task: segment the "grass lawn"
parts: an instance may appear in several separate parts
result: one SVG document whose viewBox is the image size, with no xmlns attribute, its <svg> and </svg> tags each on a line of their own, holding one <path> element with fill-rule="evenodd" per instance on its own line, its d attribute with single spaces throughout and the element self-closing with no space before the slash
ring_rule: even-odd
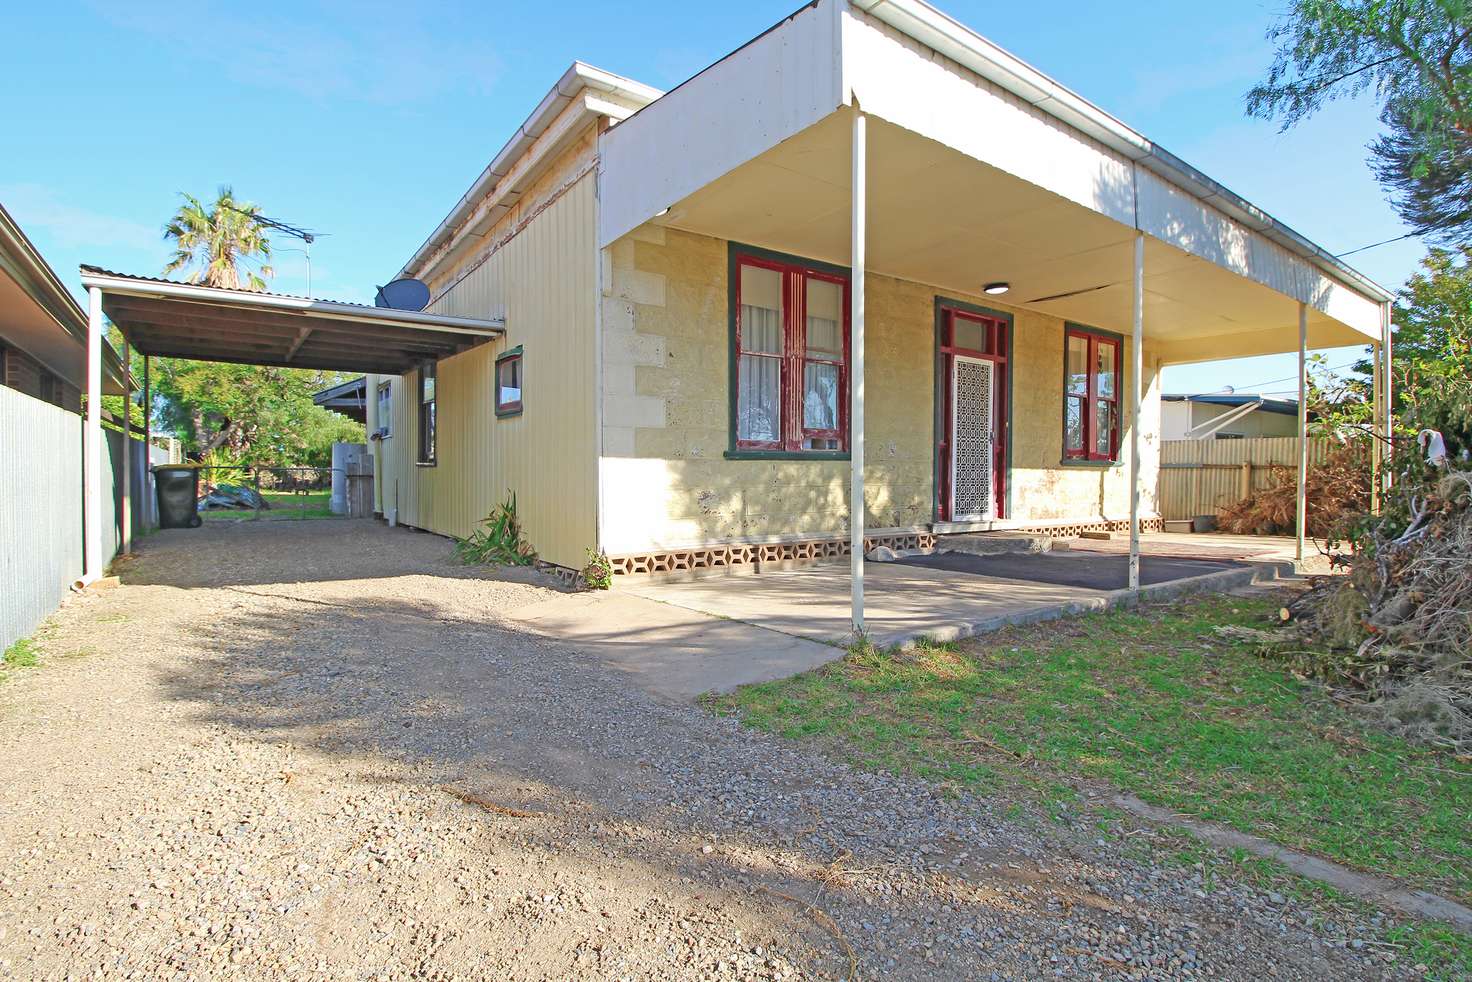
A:
<svg viewBox="0 0 1472 982">
<path fill-rule="evenodd" d="M 1248 645 L 1212 635 L 1218 624 L 1261 626 L 1275 618 L 1277 600 L 1218 595 L 1013 629 L 957 645 L 929 646 L 908 652 L 856 649 L 840 662 L 791 679 L 751 686 L 711 703 L 752 725 L 790 738 L 815 740 L 863 767 L 911 772 L 985 793 L 1009 793 L 1046 805 L 1051 798 L 1072 796 L 1080 786 L 1107 784 L 1150 802 L 1250 832 L 1292 847 L 1472 903 L 1472 761 L 1414 747 L 1367 727 L 1307 685 L 1253 654 Z M 1454 937 L 1452 960 L 1472 974 L 1472 943 Z"/>
<path fill-rule="evenodd" d="M 260 513 L 259 520 L 266 521 L 330 518 L 340 517 L 330 510 L 331 491 L 318 491 L 303 493 L 265 491 L 261 495 L 270 507 Z M 246 510 L 219 509 L 199 511 L 204 520 L 253 520 L 253 513 Z"/>
</svg>

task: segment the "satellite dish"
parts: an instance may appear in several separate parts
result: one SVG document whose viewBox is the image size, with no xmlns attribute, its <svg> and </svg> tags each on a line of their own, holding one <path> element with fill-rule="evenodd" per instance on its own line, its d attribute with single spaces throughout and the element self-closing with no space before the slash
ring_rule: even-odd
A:
<svg viewBox="0 0 1472 982">
<path fill-rule="evenodd" d="M 430 302 L 430 291 L 426 284 L 416 279 L 405 278 L 396 280 L 378 288 L 375 303 L 379 307 L 410 311 L 422 311 Z"/>
</svg>

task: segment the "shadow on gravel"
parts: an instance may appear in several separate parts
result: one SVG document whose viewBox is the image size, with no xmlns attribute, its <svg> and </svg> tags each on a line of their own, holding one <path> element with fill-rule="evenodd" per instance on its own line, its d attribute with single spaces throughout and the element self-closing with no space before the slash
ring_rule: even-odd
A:
<svg viewBox="0 0 1472 982">
<path fill-rule="evenodd" d="M 485 804 L 454 803 L 514 826 L 494 840 L 496 849 L 529 848 L 573 875 L 604 882 L 611 864 L 632 881 L 719 904 L 741 905 L 780 938 L 800 939 L 827 958 L 820 972 L 846 978 L 851 943 L 867 977 L 946 979 L 1053 974 L 1050 953 L 1078 938 L 1113 938 L 1122 920 L 1142 916 L 1141 894 L 1161 890 L 1156 873 L 1112 852 L 1080 854 L 1057 836 L 1001 818 L 1006 802 L 989 803 L 920 781 L 846 770 L 803 748 L 755 735 L 692 706 L 660 703 L 587 656 L 505 625 L 495 604 L 525 603 L 533 588 L 475 584 L 433 578 L 449 550 L 444 541 L 374 526 L 344 541 L 297 542 L 275 555 L 243 557 L 207 581 L 189 583 L 187 570 L 157 571 L 168 554 L 149 550 L 133 581 L 221 587 L 240 602 L 180 622 L 180 657 L 160 680 L 170 698 L 188 704 L 201 719 L 262 742 L 285 742 L 339 761 L 343 780 L 402 779 L 432 800 L 451 800 L 445 787 L 468 791 Z M 1355 976 L 1342 962 L 1279 940 L 1275 927 L 1245 922 L 1180 882 L 1151 901 L 1151 928 L 1164 952 L 1199 943 L 1230 946 L 1241 977 L 1260 977 L 1276 963 L 1291 977 Z M 309 585 L 278 575 L 331 560 L 337 575 Z M 1075 956 L 1097 971 L 1092 941 Z M 429 540 L 439 556 L 412 551 Z M 307 546 L 320 546 L 320 556 L 300 558 Z M 382 577 L 425 577 L 403 585 Z"/>
<path fill-rule="evenodd" d="M 416 574 L 473 580 L 510 578 L 551 585 L 552 580 L 528 570 L 496 571 L 461 564 L 455 556 L 453 539 L 404 527 L 391 528 L 373 519 L 337 519 L 333 521 L 208 523 L 196 529 L 158 530 L 136 541 L 137 559 L 120 572 L 125 583 L 132 585 L 160 585 L 188 589 L 218 587 L 366 580 Z"/>
</svg>

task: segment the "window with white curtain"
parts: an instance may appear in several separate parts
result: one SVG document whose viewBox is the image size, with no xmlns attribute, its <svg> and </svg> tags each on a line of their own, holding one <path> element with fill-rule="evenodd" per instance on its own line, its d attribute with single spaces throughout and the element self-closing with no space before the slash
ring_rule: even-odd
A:
<svg viewBox="0 0 1472 982">
<path fill-rule="evenodd" d="M 767 256 L 739 255 L 736 267 L 736 364 L 735 449 L 747 451 L 806 452 L 846 450 L 848 326 L 848 280 L 844 274 Z"/>
</svg>

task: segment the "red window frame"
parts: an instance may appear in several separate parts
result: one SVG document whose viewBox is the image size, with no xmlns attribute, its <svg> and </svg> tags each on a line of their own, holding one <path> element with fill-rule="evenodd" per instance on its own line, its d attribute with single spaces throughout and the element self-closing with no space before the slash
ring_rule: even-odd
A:
<svg viewBox="0 0 1472 982">
<path fill-rule="evenodd" d="M 1069 325 L 1065 331 L 1063 358 L 1062 442 L 1064 460 L 1118 462 L 1122 424 L 1120 402 L 1120 391 L 1122 384 L 1122 338 L 1116 335 Z M 1072 337 L 1086 341 L 1086 365 L 1087 395 L 1069 392 L 1069 341 Z M 1098 348 L 1101 343 L 1113 345 L 1114 351 L 1114 389 L 1112 395 L 1102 395 L 1099 389 Z M 1105 455 L 1097 450 L 1097 418 L 1094 405 L 1101 402 L 1110 404 L 1111 431 L 1109 452 Z M 1083 436 L 1081 448 L 1068 447 L 1068 410 L 1071 402 L 1079 402 Z"/>
<path fill-rule="evenodd" d="M 954 306 L 942 301 L 940 351 L 944 383 L 940 387 L 943 404 L 942 427 L 937 445 L 939 515 L 942 520 L 951 520 L 951 486 L 954 476 L 951 471 L 950 441 L 954 411 L 951 382 L 954 356 L 958 355 L 990 361 L 993 365 L 994 421 L 993 473 L 994 509 L 997 518 L 1006 518 L 1007 442 L 1010 428 L 1008 424 L 1009 358 L 1009 321 L 1005 318 Z M 957 345 L 955 330 L 957 320 L 979 325 L 982 329 L 982 349 Z"/>
<path fill-rule="evenodd" d="M 848 410 L 851 296 L 849 274 L 813 266 L 798 260 L 786 261 L 752 253 L 738 253 L 732 266 L 734 302 L 732 427 L 733 446 L 740 451 L 763 451 L 817 455 L 846 453 L 849 446 Z M 776 271 L 782 276 L 783 330 L 783 351 L 781 355 L 746 350 L 743 345 L 741 270 L 748 266 Z M 746 355 L 780 360 L 779 383 L 779 403 L 780 439 L 773 441 L 744 440 L 739 437 L 739 407 L 742 357 Z M 806 345 L 806 280 L 815 280 L 839 285 L 842 296 L 842 361 L 823 356 L 809 356 Z M 805 366 L 809 364 L 828 364 L 838 368 L 838 428 L 816 429 L 805 427 L 803 393 Z M 807 440 L 836 440 L 835 448 L 804 448 L 803 442 Z"/>
</svg>

